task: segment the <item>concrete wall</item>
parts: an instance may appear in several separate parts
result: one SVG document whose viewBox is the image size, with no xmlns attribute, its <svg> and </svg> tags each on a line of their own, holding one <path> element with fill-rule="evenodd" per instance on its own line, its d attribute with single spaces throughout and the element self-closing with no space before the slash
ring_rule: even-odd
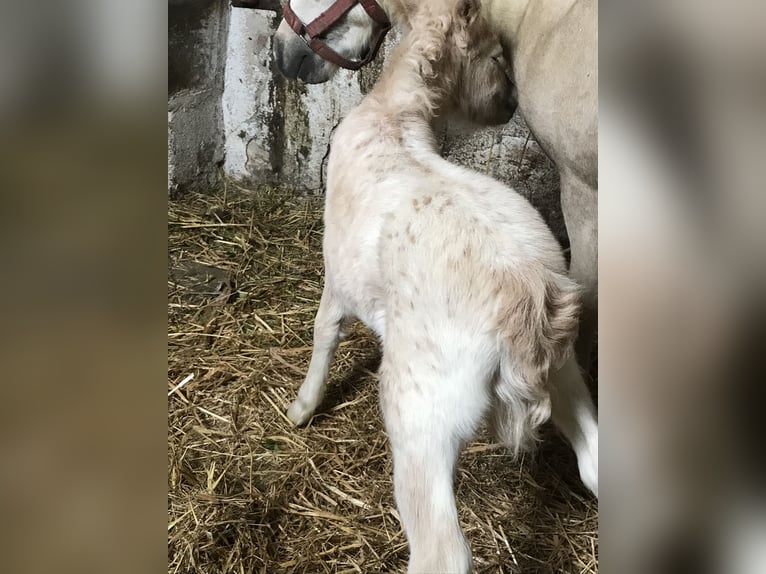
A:
<svg viewBox="0 0 766 574">
<path fill-rule="evenodd" d="M 226 45 L 228 33 L 229 11 L 228 2 L 220 0 L 170 0 L 168 7 L 168 186 L 169 193 L 179 189 L 209 189 L 221 180 L 224 155 L 223 119 L 221 101 L 226 63 Z"/>
<path fill-rule="evenodd" d="M 272 183 L 285 184 L 302 191 L 322 192 L 331 133 L 341 120 L 373 86 L 385 58 L 399 38 L 391 33 L 377 61 L 357 73 L 341 70 L 332 81 L 317 86 L 284 80 L 272 64 L 271 39 L 282 15 L 276 0 L 240 0 L 234 4 L 247 4 L 252 7 L 229 7 L 226 3 L 207 0 L 174 0 L 195 16 L 174 22 L 171 3 L 171 56 L 176 55 L 176 71 L 170 76 L 171 100 L 170 107 L 169 148 L 175 155 L 169 168 L 169 178 L 176 187 L 208 187 L 224 176 L 248 184 Z M 517 115 L 512 122 L 502 127 L 468 132 L 454 125 L 441 131 L 442 152 L 451 160 L 492 175 L 510 184 L 530 199 L 541 211 L 560 238 L 564 237 L 558 199 L 558 178 L 552 166 Z"/>
<path fill-rule="evenodd" d="M 281 17 L 282 12 L 234 7 L 231 11 L 226 73 L 223 100 L 226 157 L 225 168 L 227 175 L 248 182 L 271 182 L 287 184 L 308 191 L 320 191 L 324 180 L 324 170 L 331 132 L 348 111 L 357 105 L 378 74 L 379 69 L 373 66 L 355 74 L 341 70 L 331 82 L 319 85 L 309 85 L 284 80 L 273 65 L 271 54 L 271 39 Z"/>
</svg>

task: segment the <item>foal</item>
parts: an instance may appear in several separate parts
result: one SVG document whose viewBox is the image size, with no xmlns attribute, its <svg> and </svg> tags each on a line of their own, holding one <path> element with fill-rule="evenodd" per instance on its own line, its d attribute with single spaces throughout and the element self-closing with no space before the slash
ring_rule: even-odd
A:
<svg viewBox="0 0 766 574">
<path fill-rule="evenodd" d="M 410 548 L 409 572 L 469 572 L 472 558 L 460 526 L 453 491 L 453 474 L 461 445 L 471 437 L 483 419 L 491 413 L 497 435 L 516 452 L 527 445 L 551 412 L 547 371 L 567 363 L 552 382 L 580 377 L 574 359 L 567 358 L 577 329 L 578 289 L 567 277 L 562 250 L 535 209 L 521 196 L 493 179 L 445 161 L 437 154 L 432 125 L 435 116 L 455 108 L 484 121 L 506 122 L 513 110 L 508 101 L 512 88 L 506 76 L 500 45 L 480 16 L 477 0 L 423 2 L 406 38 L 401 42 L 375 88 L 335 131 L 329 160 L 324 239 L 325 285 L 315 323 L 314 348 L 308 374 L 287 416 L 300 426 L 311 417 L 323 396 L 329 364 L 348 318 L 359 317 L 379 335 L 384 349 L 380 373 L 380 401 L 393 454 L 395 496 Z M 566 419 L 559 426 L 567 433 Z"/>
</svg>

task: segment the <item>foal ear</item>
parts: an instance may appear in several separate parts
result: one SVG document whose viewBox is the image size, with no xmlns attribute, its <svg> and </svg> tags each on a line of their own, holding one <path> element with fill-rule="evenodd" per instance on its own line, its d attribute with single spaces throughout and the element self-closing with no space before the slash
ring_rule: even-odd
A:
<svg viewBox="0 0 766 574">
<path fill-rule="evenodd" d="M 471 25 L 476 20 L 479 15 L 481 4 L 480 0 L 458 0 L 455 6 L 455 17 L 458 24 L 467 27 Z"/>
</svg>

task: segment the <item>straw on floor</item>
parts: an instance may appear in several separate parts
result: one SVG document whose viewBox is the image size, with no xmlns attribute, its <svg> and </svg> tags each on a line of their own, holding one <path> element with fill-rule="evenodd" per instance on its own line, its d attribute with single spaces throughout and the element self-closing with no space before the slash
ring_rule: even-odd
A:
<svg viewBox="0 0 766 574">
<path fill-rule="evenodd" d="M 244 190 L 229 186 L 212 195 L 187 195 L 169 203 L 168 480 L 168 569 L 170 573 L 343 573 L 404 572 L 408 552 L 393 499 L 390 456 L 377 402 L 376 369 L 380 354 L 374 337 L 359 324 L 337 352 L 331 373 L 330 390 L 321 410 L 307 428 L 295 429 L 283 414 L 301 383 L 311 355 L 312 323 L 322 289 L 321 223 L 322 199 L 270 188 Z M 477 573 L 597 573 L 597 504 L 579 483 L 575 457 L 552 428 L 547 428 L 538 452 L 515 461 L 484 433 L 463 452 L 455 480 L 461 522 L 472 547 Z"/>
</svg>

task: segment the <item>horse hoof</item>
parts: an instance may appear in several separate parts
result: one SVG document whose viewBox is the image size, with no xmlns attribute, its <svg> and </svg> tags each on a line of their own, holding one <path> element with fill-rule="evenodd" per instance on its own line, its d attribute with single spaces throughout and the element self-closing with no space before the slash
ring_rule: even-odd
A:
<svg viewBox="0 0 766 574">
<path fill-rule="evenodd" d="M 288 407 L 287 416 L 296 426 L 302 426 L 306 424 L 313 414 L 314 409 L 311 408 L 298 398 Z"/>
</svg>

